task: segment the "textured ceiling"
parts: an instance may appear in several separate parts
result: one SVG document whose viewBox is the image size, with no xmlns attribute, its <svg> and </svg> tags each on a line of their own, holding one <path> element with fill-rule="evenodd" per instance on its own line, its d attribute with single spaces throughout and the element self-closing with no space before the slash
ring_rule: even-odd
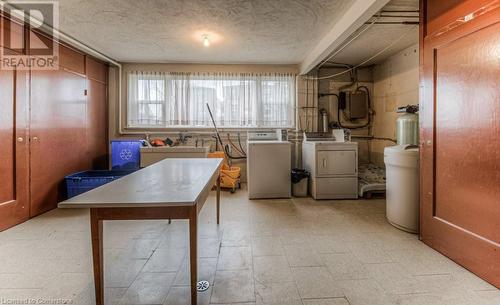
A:
<svg viewBox="0 0 500 305">
<path fill-rule="evenodd" d="M 374 24 L 351 43 L 344 49 L 333 57 L 329 62 L 341 63 L 357 65 L 363 62 L 394 42 L 396 43 L 387 50 L 366 64 L 367 65 L 378 63 L 392 55 L 414 44 L 418 43 L 418 36 L 419 30 L 417 25 L 391 24 Z M 381 10 L 394 10 L 398 11 L 405 10 L 419 10 L 419 0 L 392 0 Z M 418 18 L 400 18 L 382 17 L 377 20 L 383 22 L 408 21 L 418 21 Z M 419 13 L 388 13 L 384 15 L 398 15 L 415 16 Z M 352 37 L 369 25 L 365 25 L 350 37 Z M 370 22 L 374 21 L 371 18 Z M 335 50 L 332 54 L 336 53 Z"/>
<path fill-rule="evenodd" d="M 301 62 L 310 50 L 332 27 L 336 21 L 352 4 L 353 0 L 141 0 L 60 0 L 59 4 L 60 8 L 60 30 L 105 54 L 117 60 L 127 62 L 186 62 L 209 63 L 267 63 L 296 64 Z M 207 48 L 202 47 L 202 34 L 208 34 L 212 45 Z"/>
</svg>

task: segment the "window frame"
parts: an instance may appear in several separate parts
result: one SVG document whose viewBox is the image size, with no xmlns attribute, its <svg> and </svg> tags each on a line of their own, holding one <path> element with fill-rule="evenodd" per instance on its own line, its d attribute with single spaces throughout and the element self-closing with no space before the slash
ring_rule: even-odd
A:
<svg viewBox="0 0 500 305">
<path fill-rule="evenodd" d="M 126 96 L 123 120 L 124 124 L 124 130 L 132 132 L 158 132 L 181 131 L 198 131 L 205 132 L 209 129 L 213 129 L 211 122 L 206 126 L 182 125 L 160 125 L 156 126 L 152 125 L 143 125 L 129 126 L 129 95 L 130 81 L 129 74 L 136 71 L 129 71 L 126 75 L 126 86 L 125 88 Z M 297 75 L 294 73 L 285 73 L 276 73 L 277 74 L 290 75 L 292 86 L 290 94 L 292 99 L 290 107 L 291 123 L 290 125 L 276 126 L 221 126 L 217 125 L 217 129 L 228 131 L 265 130 L 288 129 L 293 129 L 296 125 L 296 112 L 298 99 L 297 94 Z M 164 99 L 160 102 L 149 102 L 146 100 L 139 102 L 145 102 L 145 104 L 159 104 L 163 101 L 162 108 L 162 113 L 163 117 L 166 117 L 167 107 L 166 107 L 168 92 L 167 92 L 169 85 L 165 83 Z M 250 79 L 247 81 L 256 83 L 256 87 L 260 87 L 267 80 L 263 79 L 260 81 Z M 203 78 L 198 76 L 200 73 L 185 73 L 193 77 L 191 80 L 203 80 Z M 139 73 L 148 73 L 149 77 L 153 73 L 171 73 L 173 72 L 137 71 Z M 274 73 L 262 73 L 261 76 L 273 75 Z M 250 75 L 253 73 L 240 73 Z M 231 79 L 226 80 L 231 82 Z"/>
<path fill-rule="evenodd" d="M 142 100 L 138 98 L 137 101 L 140 107 L 152 105 L 156 105 L 156 107 L 160 106 L 161 107 L 161 111 L 162 117 L 166 117 L 166 109 L 165 105 L 167 101 L 166 97 L 166 93 L 167 85 L 164 80 L 160 78 L 154 79 L 155 78 L 151 78 L 146 80 L 144 78 L 142 81 L 146 81 L 148 82 L 153 81 L 158 82 L 162 82 L 163 84 L 164 89 L 163 94 L 163 98 L 161 99 L 150 100 L 144 99 Z M 162 128 L 162 126 L 156 127 L 152 125 L 143 125 L 144 127 L 149 128 Z M 131 127 L 134 128 L 141 128 L 141 124 L 136 127 Z M 127 127 L 128 125 L 128 120 L 127 122 Z M 141 80 L 138 80 L 139 83 Z M 128 108 L 128 104 L 127 102 L 127 106 Z M 139 84 L 138 87 L 140 87 Z"/>
</svg>

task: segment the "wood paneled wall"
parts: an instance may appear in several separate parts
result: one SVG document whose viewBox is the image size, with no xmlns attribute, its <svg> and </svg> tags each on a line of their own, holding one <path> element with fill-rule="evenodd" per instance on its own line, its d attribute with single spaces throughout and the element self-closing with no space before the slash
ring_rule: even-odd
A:
<svg viewBox="0 0 500 305">
<path fill-rule="evenodd" d="M 9 71 L 0 69 L 1 118 L 0 122 L 1 158 L 0 169 L 0 231 L 56 207 L 58 202 L 66 197 L 64 176 L 75 172 L 92 169 L 107 169 L 108 151 L 108 122 L 107 65 L 66 45 L 59 44 L 59 69 L 53 70 Z M 9 26 L 10 22 L 2 23 Z"/>
</svg>

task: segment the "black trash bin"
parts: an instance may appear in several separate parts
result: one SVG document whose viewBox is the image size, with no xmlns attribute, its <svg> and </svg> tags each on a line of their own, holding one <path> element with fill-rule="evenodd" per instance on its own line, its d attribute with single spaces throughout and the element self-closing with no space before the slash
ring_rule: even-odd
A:
<svg viewBox="0 0 500 305">
<path fill-rule="evenodd" d="M 292 187 L 292 193 L 294 197 L 306 197 L 308 192 L 308 181 L 310 174 L 309 172 L 303 169 L 299 169 L 295 168 L 296 169 L 292 169 L 291 175 Z"/>
</svg>

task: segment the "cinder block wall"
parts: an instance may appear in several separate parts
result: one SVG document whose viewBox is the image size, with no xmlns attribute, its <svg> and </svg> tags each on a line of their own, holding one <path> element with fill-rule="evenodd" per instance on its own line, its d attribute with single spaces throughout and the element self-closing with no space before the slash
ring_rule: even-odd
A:
<svg viewBox="0 0 500 305">
<path fill-rule="evenodd" d="M 374 92 L 373 97 L 375 113 L 373 128 L 373 132 L 375 136 L 382 137 L 395 138 L 395 133 L 396 119 L 400 116 L 396 112 L 397 106 L 404 106 L 410 104 L 419 104 L 419 52 L 418 43 L 397 53 L 381 63 L 375 66 L 373 71 L 374 81 Z M 373 162 L 379 165 L 384 165 L 383 157 L 384 147 L 396 144 L 386 141 L 371 141 L 371 158 Z"/>
</svg>

